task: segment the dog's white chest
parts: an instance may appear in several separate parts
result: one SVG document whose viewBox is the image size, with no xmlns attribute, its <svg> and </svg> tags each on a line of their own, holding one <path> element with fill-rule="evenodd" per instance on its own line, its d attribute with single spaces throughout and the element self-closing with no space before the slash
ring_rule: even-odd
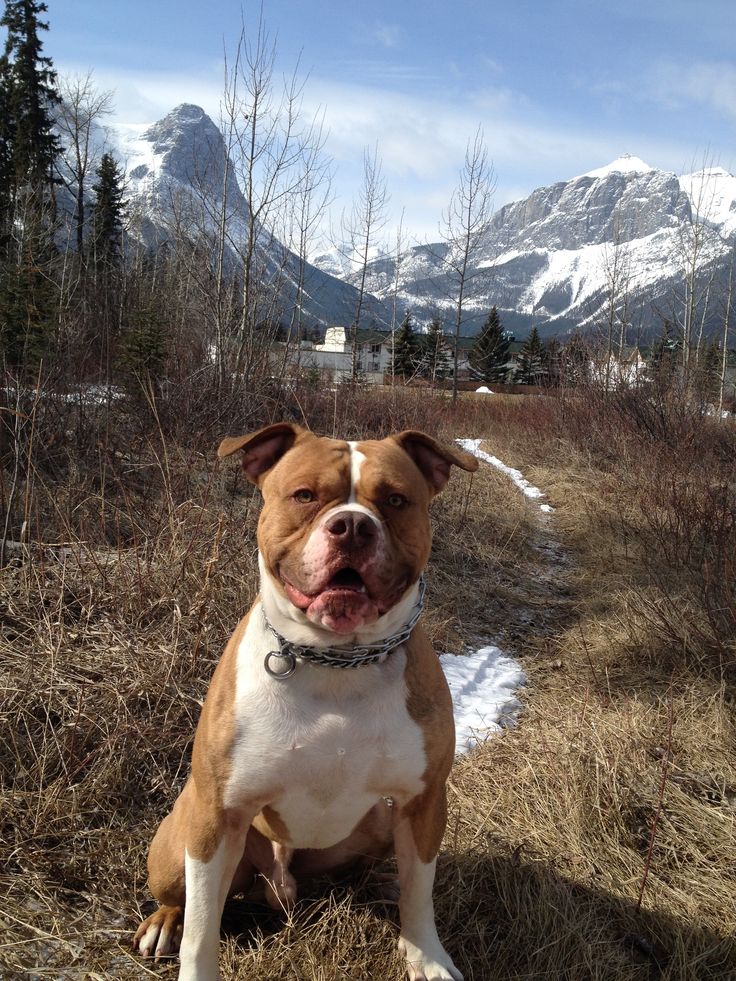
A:
<svg viewBox="0 0 736 981">
<path fill-rule="evenodd" d="M 257 629 L 249 629 L 242 641 L 238 667 L 236 705 L 236 736 L 226 797 L 232 807 L 252 799 L 275 810 L 288 829 L 290 846 L 302 848 L 325 848 L 345 839 L 381 796 L 407 799 L 421 792 L 426 763 L 423 732 L 407 711 L 404 678 L 404 651 L 395 651 L 386 663 L 345 670 L 300 664 L 291 678 L 275 680 L 264 671 L 261 651 L 269 648 Z"/>
</svg>

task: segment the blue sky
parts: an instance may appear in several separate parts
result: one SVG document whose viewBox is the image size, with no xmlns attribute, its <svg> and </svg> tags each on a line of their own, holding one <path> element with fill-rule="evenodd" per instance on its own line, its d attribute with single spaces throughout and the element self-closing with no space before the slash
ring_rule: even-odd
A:
<svg viewBox="0 0 736 981">
<path fill-rule="evenodd" d="M 264 0 L 265 21 L 276 40 L 279 67 L 290 73 L 298 59 L 307 78 L 304 94 L 305 112 L 324 111 L 329 134 L 327 148 L 334 161 L 334 211 L 348 206 L 359 185 L 363 147 L 378 144 L 391 199 L 391 222 L 396 223 L 404 207 L 406 226 L 420 237 L 436 238 L 438 221 L 455 184 L 467 140 L 481 124 L 497 176 L 496 206 L 528 194 L 533 188 L 584 173 L 628 152 L 655 166 L 683 173 L 712 162 L 736 172 L 736 4 L 731 0 L 608 0 L 519 0 L 502 3 L 461 0 L 352 3 L 347 0 Z M 217 118 L 223 74 L 223 46 L 231 50 L 239 31 L 241 4 L 227 0 L 123 0 L 48 0 L 50 29 L 44 44 L 60 73 L 93 71 L 99 87 L 115 89 L 116 117 L 123 123 L 154 122 L 181 101 L 196 102 Z M 258 6 L 244 4 L 246 25 L 257 21 Z"/>
</svg>

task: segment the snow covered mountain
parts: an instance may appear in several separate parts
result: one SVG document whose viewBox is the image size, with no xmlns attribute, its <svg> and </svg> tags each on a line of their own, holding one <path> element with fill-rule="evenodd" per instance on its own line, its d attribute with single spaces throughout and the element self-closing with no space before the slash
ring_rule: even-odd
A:
<svg viewBox="0 0 736 981">
<path fill-rule="evenodd" d="M 536 189 L 525 199 L 505 205 L 493 216 L 488 234 L 470 269 L 469 296 L 463 333 L 475 333 L 493 303 L 502 311 L 503 324 L 523 337 L 534 323 L 547 335 L 624 319 L 630 338 L 658 333 L 665 316 L 677 324 L 683 317 L 686 278 L 696 301 L 692 312 L 707 331 L 717 329 L 720 301 L 736 245 L 736 178 L 720 168 L 708 168 L 683 177 L 651 167 L 637 157 L 628 155 L 572 179 Z M 250 226 L 249 211 L 219 129 L 200 107 L 184 104 L 150 127 L 118 127 L 119 154 L 125 165 L 135 234 L 148 246 L 182 237 L 216 244 L 223 212 L 227 215 L 226 262 L 232 272 L 242 268 L 243 247 Z M 421 323 L 439 314 L 450 329 L 456 289 L 447 271 L 445 243 L 415 245 L 401 260 L 398 277 L 398 310 L 411 309 Z M 351 323 L 356 307 L 356 272 L 336 249 L 322 254 L 305 267 L 304 323 L 308 326 Z M 281 319 L 287 322 L 296 302 L 300 260 L 264 223 L 257 230 L 257 257 L 260 280 L 270 285 Z M 395 257 L 379 253 L 370 264 L 363 324 L 386 325 L 390 320 L 397 278 Z"/>
<path fill-rule="evenodd" d="M 684 302 L 683 279 L 693 269 L 693 289 L 704 305 L 697 313 L 713 328 L 718 317 L 713 301 L 726 277 L 736 243 L 736 178 L 719 168 L 709 168 L 684 177 L 654 169 L 639 158 L 627 155 L 586 174 L 533 191 L 526 199 L 503 206 L 492 218 L 489 233 L 470 270 L 468 313 L 463 333 L 474 333 L 492 304 L 499 306 L 505 325 L 523 336 L 534 323 L 547 335 L 607 322 L 613 310 L 616 319 L 625 318 L 631 335 L 659 333 L 664 316 L 677 323 Z M 412 310 L 419 320 L 428 320 L 436 314 L 451 320 L 455 288 L 446 270 L 446 244 L 417 245 L 402 259 L 398 278 L 400 307 Z M 368 288 L 380 298 L 389 299 L 395 288 L 396 265 L 392 256 L 382 256 L 371 264 Z"/>
<path fill-rule="evenodd" d="M 222 133 L 202 108 L 192 104 L 182 104 L 152 126 L 117 126 L 118 153 L 124 165 L 132 234 L 148 247 L 185 241 L 209 244 L 214 263 L 218 240 L 223 231 L 226 270 L 237 274 L 242 268 L 250 227 L 250 210 L 237 180 L 235 163 L 228 155 Z M 301 271 L 298 257 L 274 235 L 274 230 L 261 223 L 257 228 L 253 264 L 264 299 L 264 315 L 275 316 L 289 324 L 297 300 L 298 283 L 303 273 L 302 323 L 306 326 L 351 322 L 356 308 L 356 292 L 354 287 L 307 262 Z M 371 297 L 367 303 L 367 318 L 383 326 L 385 314 L 382 303 Z"/>
</svg>

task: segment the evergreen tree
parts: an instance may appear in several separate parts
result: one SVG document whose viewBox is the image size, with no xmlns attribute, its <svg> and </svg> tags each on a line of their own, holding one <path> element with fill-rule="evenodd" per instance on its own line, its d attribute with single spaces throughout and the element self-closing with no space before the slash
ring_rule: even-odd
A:
<svg viewBox="0 0 736 981">
<path fill-rule="evenodd" d="M 130 319 L 130 324 L 122 337 L 119 350 L 119 360 L 120 366 L 133 382 L 133 391 L 139 391 L 139 383 L 155 380 L 162 374 L 167 352 L 166 335 L 166 328 L 155 308 L 151 306 L 134 311 Z"/>
<path fill-rule="evenodd" d="M 419 348 L 419 342 L 413 327 L 410 311 L 407 311 L 403 320 L 394 338 L 394 354 L 392 364 L 392 372 L 405 378 L 413 376 L 416 372 L 418 364 Z"/>
<path fill-rule="evenodd" d="M 543 374 L 546 384 L 555 386 L 559 385 L 562 374 L 562 369 L 563 353 L 559 342 L 556 337 L 551 337 L 544 347 L 543 356 Z"/>
<path fill-rule="evenodd" d="M 39 15 L 47 11 L 47 4 L 37 0 L 6 0 L 4 15 L 0 23 L 8 31 L 1 65 L 3 109 L 6 116 L 3 135 L 8 144 L 3 150 L 12 162 L 12 174 L 16 187 L 29 182 L 34 188 L 39 184 L 49 186 L 53 183 L 53 164 L 61 148 L 53 127 L 52 109 L 60 100 L 56 87 L 56 76 L 51 59 L 42 55 L 43 46 L 38 33 L 48 29 L 48 24 L 39 19 Z"/>
<path fill-rule="evenodd" d="M 476 377 L 487 383 L 503 380 L 506 375 L 510 341 L 509 337 L 502 327 L 496 306 L 494 304 L 481 331 L 478 335 L 470 352 L 469 361 L 470 367 Z"/>
<path fill-rule="evenodd" d="M 120 321 L 123 292 L 119 271 L 123 258 L 122 237 L 125 203 L 123 199 L 122 176 L 114 157 L 105 152 L 96 171 L 97 181 L 93 186 L 94 198 L 92 209 L 92 267 L 95 291 L 94 302 L 95 315 L 94 334 L 89 338 L 91 350 L 99 349 L 100 364 L 104 369 L 107 382 L 111 381 L 113 352 Z M 152 334 L 151 317 L 144 316 L 139 325 L 127 339 L 130 348 L 126 363 L 128 367 L 137 363 L 139 339 L 144 349 L 149 344 Z M 144 369 L 131 367 L 133 373 Z M 165 260 L 161 249 L 159 255 Z"/>
<path fill-rule="evenodd" d="M 720 376 L 722 360 L 722 350 L 717 340 L 713 339 L 705 349 L 699 369 L 699 387 L 705 402 L 712 403 L 717 401 L 720 384 Z"/>
<path fill-rule="evenodd" d="M 591 355 L 589 346 L 580 333 L 576 331 L 562 350 L 560 360 L 562 381 L 566 384 L 572 386 L 582 385 L 590 380 Z"/>
<path fill-rule="evenodd" d="M 673 335 L 673 326 L 670 320 L 665 318 L 662 325 L 662 331 L 652 347 L 649 361 L 648 372 L 651 378 L 661 384 L 668 384 L 674 376 L 678 345 Z"/>
<path fill-rule="evenodd" d="M 53 257 L 43 254 L 44 242 L 48 248 L 48 241 L 45 235 L 41 237 L 41 241 L 27 233 L 25 237 L 24 249 L 17 262 L 6 262 L 0 282 L 0 365 L 3 360 L 15 367 L 23 367 L 33 372 L 40 361 L 48 356 L 57 318 L 58 307 L 56 290 L 52 280 L 45 272 Z"/>
<path fill-rule="evenodd" d="M 6 237 L 9 229 L 14 184 L 13 139 L 13 129 L 11 113 L 12 79 L 11 67 L 7 54 L 3 53 L 0 57 L 0 237 L 0 245 L 6 245 L 7 241 Z"/>
<path fill-rule="evenodd" d="M 56 318 L 57 299 L 52 285 L 55 251 L 53 234 L 55 215 L 53 166 L 61 147 L 53 128 L 52 109 L 59 100 L 51 60 L 43 55 L 39 33 L 49 27 L 38 18 L 47 9 L 46 4 L 35 0 L 7 0 L 0 25 L 8 30 L 3 53 L 0 59 L 0 268 L 0 337 L 4 356 L 15 366 L 30 368 L 49 351 Z"/>
<path fill-rule="evenodd" d="M 437 316 L 429 324 L 426 334 L 420 340 L 420 374 L 433 382 L 448 377 L 451 371 L 451 356 L 447 340 L 441 322 Z"/>
<path fill-rule="evenodd" d="M 544 368 L 544 346 L 539 336 L 536 326 L 534 326 L 530 334 L 523 344 L 518 358 L 518 379 L 521 384 L 538 384 L 543 374 Z"/>
<path fill-rule="evenodd" d="M 93 187 L 95 198 L 92 212 L 94 244 L 94 260 L 97 267 L 111 269 L 119 265 L 122 255 L 122 237 L 125 203 L 123 199 L 122 176 L 117 163 L 111 153 L 104 153 L 96 172 L 97 182 Z"/>
</svg>

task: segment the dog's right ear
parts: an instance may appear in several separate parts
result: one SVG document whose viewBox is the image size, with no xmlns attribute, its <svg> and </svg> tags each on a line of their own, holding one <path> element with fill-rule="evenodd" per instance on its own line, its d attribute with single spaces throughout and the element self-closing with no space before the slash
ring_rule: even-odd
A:
<svg viewBox="0 0 736 981">
<path fill-rule="evenodd" d="M 242 465 L 247 478 L 256 485 L 260 485 L 261 477 L 276 464 L 281 457 L 292 447 L 298 436 L 306 431 L 302 427 L 289 423 L 276 423 L 248 435 L 237 437 L 225 437 L 218 448 L 218 457 L 223 458 L 231 455 L 239 450 L 243 452 Z"/>
</svg>

